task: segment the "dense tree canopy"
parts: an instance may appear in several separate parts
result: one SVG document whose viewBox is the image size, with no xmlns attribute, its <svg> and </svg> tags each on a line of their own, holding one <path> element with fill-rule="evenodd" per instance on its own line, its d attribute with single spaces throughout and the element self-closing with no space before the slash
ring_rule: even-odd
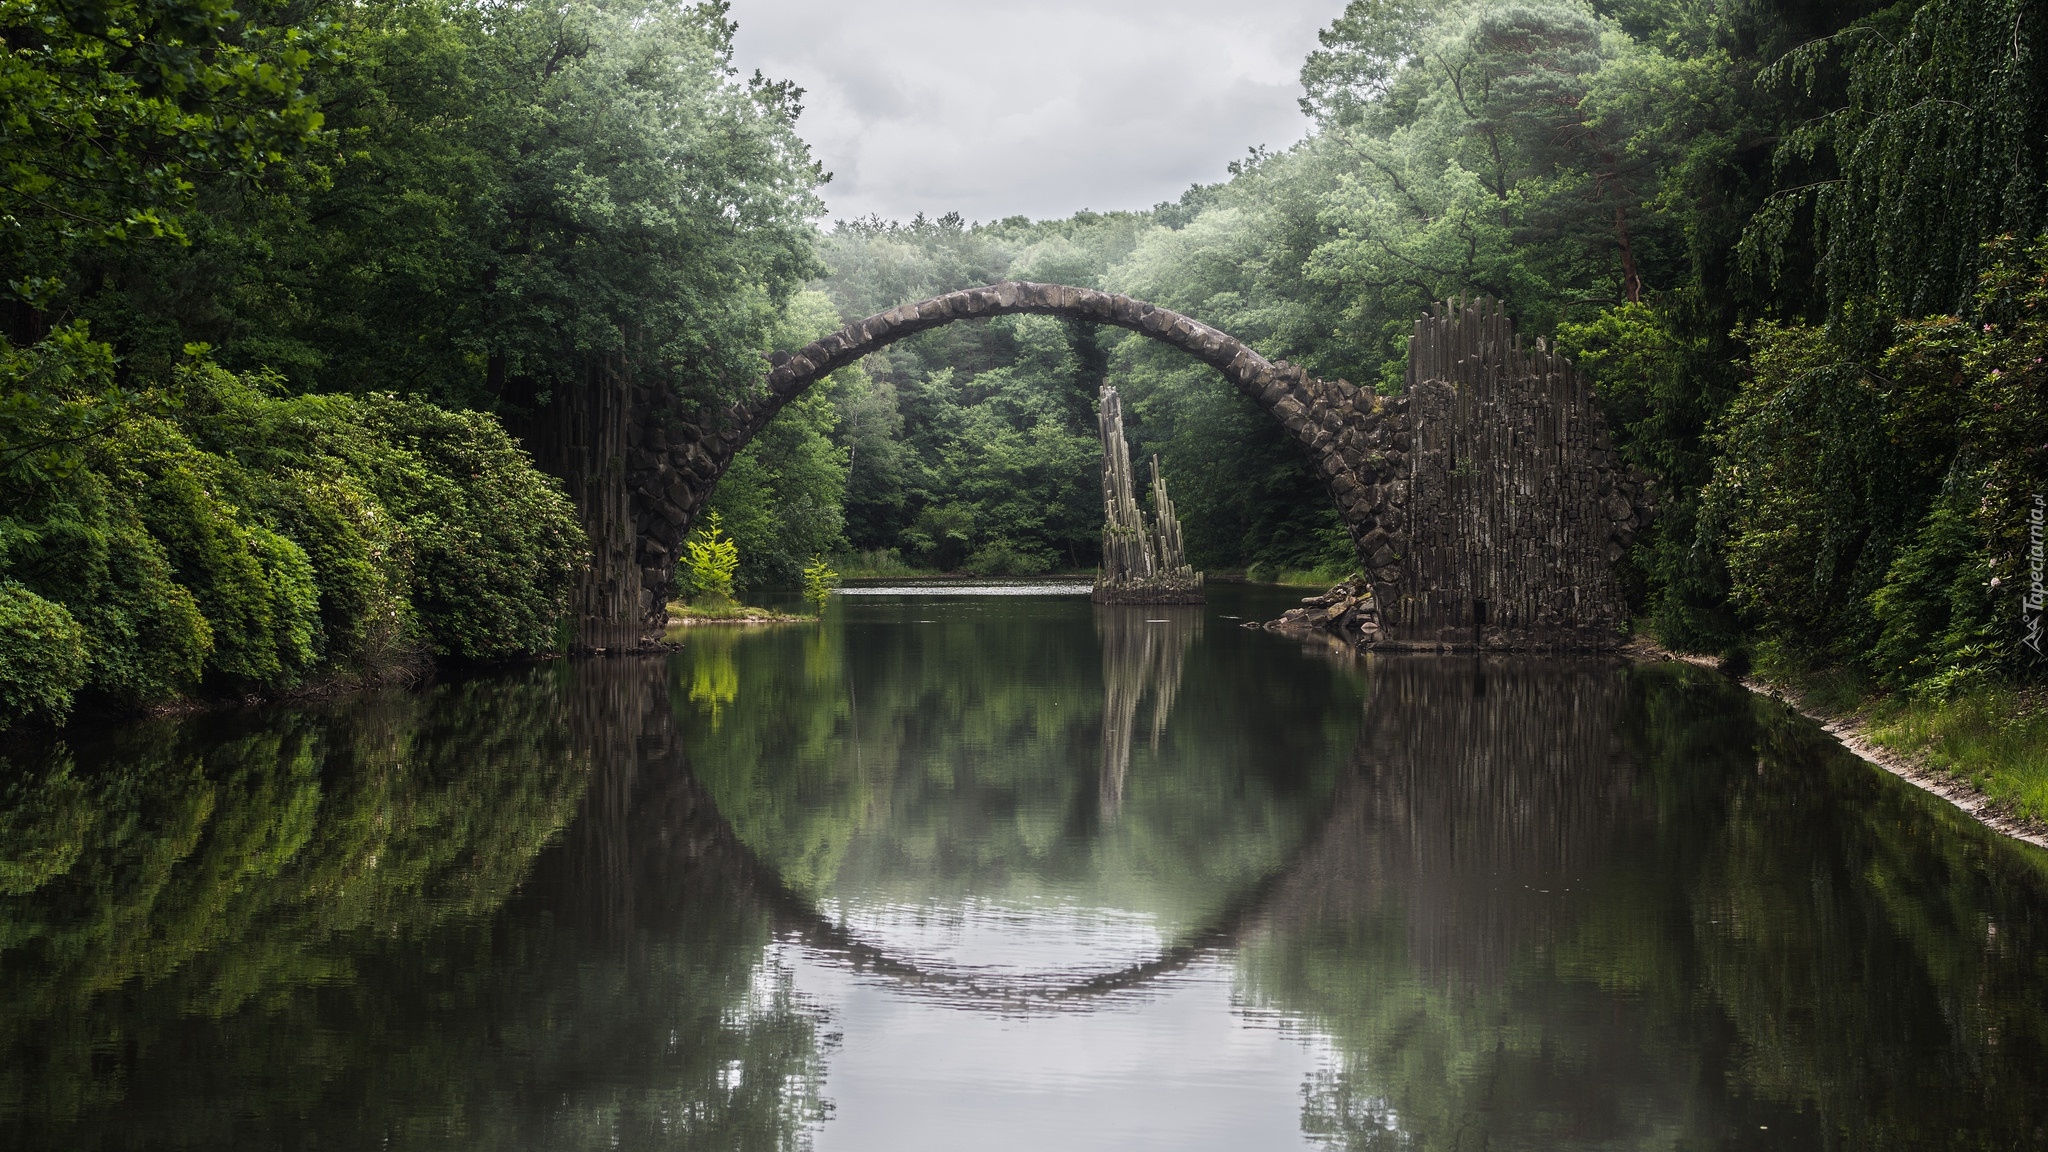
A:
<svg viewBox="0 0 2048 1152">
<path fill-rule="evenodd" d="M 587 542 L 568 502 L 503 430 L 497 416 L 543 414 L 596 357 L 628 355 L 695 406 L 744 395 L 800 286 L 818 271 L 811 225 L 821 173 L 793 131 L 801 92 L 731 68 L 733 26 L 722 4 L 401 2 L 226 5 L 93 1 L 0 5 L 6 115 L 0 125 L 7 326 L 0 405 L 0 690 L 8 715 L 63 715 L 78 697 L 135 706 L 190 693 L 276 691 L 328 676 L 382 676 L 429 656 L 479 660 L 558 649 Z M 814 483 L 837 483 L 826 444 Z M 827 514 L 818 546 L 839 535 Z"/>
</svg>

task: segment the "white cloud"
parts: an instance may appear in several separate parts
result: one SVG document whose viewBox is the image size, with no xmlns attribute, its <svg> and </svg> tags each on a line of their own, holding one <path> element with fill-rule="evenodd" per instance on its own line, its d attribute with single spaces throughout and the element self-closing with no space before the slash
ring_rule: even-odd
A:
<svg viewBox="0 0 2048 1152">
<path fill-rule="evenodd" d="M 1080 209 L 1143 208 L 1225 175 L 1225 165 L 1254 144 L 1279 148 L 1298 140 L 1308 128 L 1296 105 L 1300 62 L 1315 45 L 1315 31 L 1340 13 L 1344 0 L 1189 0 L 1169 4 L 1111 0 L 1027 0 L 1006 4 L 937 0 L 883 0 L 854 4 L 820 0 L 733 0 L 739 65 L 807 89 L 800 130 L 835 179 L 824 191 L 832 217 L 958 212 L 972 219 L 1063 216 Z"/>
</svg>

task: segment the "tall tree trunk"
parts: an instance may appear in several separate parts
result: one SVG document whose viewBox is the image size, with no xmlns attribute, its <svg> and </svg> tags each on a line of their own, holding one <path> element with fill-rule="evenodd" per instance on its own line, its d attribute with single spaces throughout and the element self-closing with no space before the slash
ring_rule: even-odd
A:
<svg viewBox="0 0 2048 1152">
<path fill-rule="evenodd" d="M 1624 206 L 1617 203 L 1615 210 L 1615 229 L 1622 263 L 1625 299 L 1630 303 L 1640 303 L 1641 283 L 1632 248 Z"/>
</svg>

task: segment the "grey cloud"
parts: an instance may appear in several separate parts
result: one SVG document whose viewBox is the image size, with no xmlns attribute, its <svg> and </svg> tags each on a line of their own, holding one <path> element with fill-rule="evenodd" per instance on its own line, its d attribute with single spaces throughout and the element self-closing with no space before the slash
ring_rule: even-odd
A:
<svg viewBox="0 0 2048 1152">
<path fill-rule="evenodd" d="M 1300 60 L 1315 46 L 1315 32 L 1342 10 L 1342 0 L 1192 0 L 1170 5 L 1119 0 L 1042 0 L 1004 4 L 903 0 L 850 4 L 811 0 L 733 0 L 739 64 L 808 89 L 801 131 L 836 179 L 824 190 L 831 216 L 843 219 L 872 212 L 895 218 L 954 211 L 982 221 L 1011 215 L 1062 216 L 1079 209 L 1141 208 L 1177 196 L 1190 184 L 1221 179 L 1227 163 L 1253 145 L 1286 146 L 1308 128 L 1296 106 Z"/>
</svg>

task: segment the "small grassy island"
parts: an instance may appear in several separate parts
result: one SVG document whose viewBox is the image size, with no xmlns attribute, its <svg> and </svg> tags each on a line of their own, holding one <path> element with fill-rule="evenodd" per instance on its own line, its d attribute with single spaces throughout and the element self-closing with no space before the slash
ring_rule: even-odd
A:
<svg viewBox="0 0 2048 1152">
<path fill-rule="evenodd" d="M 751 625 L 810 622 L 822 619 L 828 599 L 843 578 L 816 555 L 801 571 L 805 598 L 813 611 L 806 613 L 788 613 L 742 604 L 734 594 L 735 578 L 741 564 L 738 544 L 725 533 L 722 514 L 713 510 L 702 527 L 685 542 L 684 549 L 691 599 L 668 602 L 663 641 L 675 642 L 686 627 L 708 625 Z"/>
<path fill-rule="evenodd" d="M 707 624 L 749 624 L 816 621 L 819 617 L 814 614 L 794 614 L 735 603 L 698 605 L 677 601 L 668 604 L 668 617 L 671 627 Z"/>
</svg>

